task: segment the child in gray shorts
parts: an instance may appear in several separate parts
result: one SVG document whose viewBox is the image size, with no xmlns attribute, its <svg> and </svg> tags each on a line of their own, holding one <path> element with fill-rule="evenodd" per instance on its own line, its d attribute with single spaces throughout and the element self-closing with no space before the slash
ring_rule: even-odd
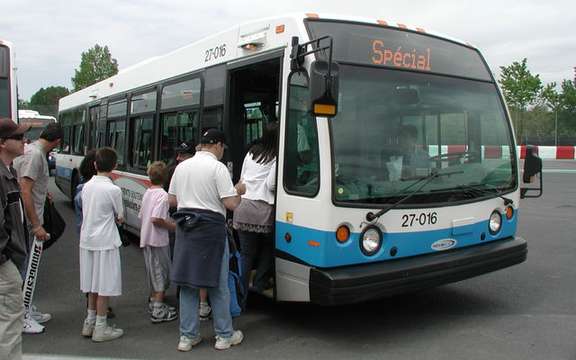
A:
<svg viewBox="0 0 576 360">
<path fill-rule="evenodd" d="M 169 231 L 174 231 L 175 225 L 169 216 L 168 194 L 162 187 L 166 164 L 160 161 L 151 164 L 148 169 L 148 174 L 151 184 L 150 188 L 144 194 L 139 214 L 141 222 L 140 239 L 140 247 L 142 248 L 150 290 L 149 309 L 152 323 L 156 323 L 175 320 L 177 316 L 177 310 L 164 302 L 165 291 L 169 288 L 170 268 L 171 261 L 170 256 Z"/>
</svg>

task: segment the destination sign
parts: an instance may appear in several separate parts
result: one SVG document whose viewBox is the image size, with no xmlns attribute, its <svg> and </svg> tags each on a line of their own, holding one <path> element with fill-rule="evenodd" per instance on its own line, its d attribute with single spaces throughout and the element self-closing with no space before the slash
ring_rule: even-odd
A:
<svg viewBox="0 0 576 360">
<path fill-rule="evenodd" d="M 385 42 L 382 40 L 372 40 L 372 55 L 371 59 L 373 64 L 377 65 L 392 66 L 402 68 L 426 71 L 432 71 L 431 64 L 431 49 L 429 48 L 419 50 L 415 49 L 409 50 L 405 50 L 401 47 L 394 49 L 385 46 Z"/>
<path fill-rule="evenodd" d="M 376 66 L 402 70 L 440 74 L 492 81 L 491 73 L 477 50 L 468 46 L 449 40 L 422 33 L 376 25 L 315 20 L 307 20 L 306 24 L 312 39 L 328 35 L 333 38 L 333 58 L 340 63 L 347 63 Z M 325 60 L 325 55 L 320 51 L 317 55 Z"/>
</svg>

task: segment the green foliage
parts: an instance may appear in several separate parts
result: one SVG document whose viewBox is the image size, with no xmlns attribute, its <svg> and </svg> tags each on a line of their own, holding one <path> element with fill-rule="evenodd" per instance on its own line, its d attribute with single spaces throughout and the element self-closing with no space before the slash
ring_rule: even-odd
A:
<svg viewBox="0 0 576 360">
<path fill-rule="evenodd" d="M 556 84 L 557 83 L 553 82 L 546 85 L 543 89 L 540 95 L 544 104 L 550 108 L 553 112 L 559 111 L 562 106 L 562 96 L 556 89 Z"/>
<path fill-rule="evenodd" d="M 508 66 L 501 66 L 501 78 L 499 81 L 505 98 L 510 108 L 517 110 L 517 115 L 512 118 L 517 137 L 519 140 L 526 135 L 523 119 L 523 114 L 529 105 L 535 104 L 542 89 L 542 84 L 539 75 L 532 75 L 527 66 L 527 60 L 525 57 L 521 63 L 515 62 Z"/>
<path fill-rule="evenodd" d="M 501 79 L 499 80 L 505 97 L 508 104 L 522 111 L 526 110 L 527 106 L 535 103 L 542 88 L 542 84 L 539 75 L 532 75 L 527 66 L 527 60 L 525 57 L 521 63 L 514 62 L 509 66 L 501 66 Z"/>
<path fill-rule="evenodd" d="M 569 80 L 564 80 L 561 87 L 562 89 L 562 106 L 566 111 L 570 112 L 576 116 L 576 88 L 574 82 Z"/>
<path fill-rule="evenodd" d="M 75 75 L 72 80 L 74 91 L 77 91 L 105 79 L 118 73 L 118 67 L 117 60 L 111 57 L 111 54 L 107 46 L 102 47 L 97 44 L 95 46 L 87 51 L 82 53 L 80 67 L 75 70 Z"/>
<path fill-rule="evenodd" d="M 67 96 L 70 92 L 66 87 L 60 86 L 49 86 L 49 87 L 40 89 L 32 96 L 30 100 L 28 109 L 39 111 L 38 112 L 43 115 L 51 115 L 57 117 L 58 107 L 58 102 L 61 97 Z"/>
<path fill-rule="evenodd" d="M 23 99 L 19 98 L 18 99 L 18 109 L 23 110 L 31 109 L 30 106 L 29 102 Z"/>
</svg>

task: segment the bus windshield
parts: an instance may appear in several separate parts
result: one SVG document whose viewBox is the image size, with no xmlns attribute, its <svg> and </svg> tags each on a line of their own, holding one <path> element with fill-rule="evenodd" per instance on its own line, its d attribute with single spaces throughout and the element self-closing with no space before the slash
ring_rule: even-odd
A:
<svg viewBox="0 0 576 360">
<path fill-rule="evenodd" d="M 406 204 L 427 204 L 454 201 L 468 201 L 501 193 L 516 188 L 515 155 L 512 136 L 496 86 L 490 82 L 382 68 L 350 65 L 340 65 L 339 114 L 330 121 L 333 154 L 334 198 L 336 203 L 370 204 L 388 204 L 416 191 Z M 411 186 L 431 173 L 445 171 L 452 175 L 435 178 L 423 187 Z"/>
</svg>

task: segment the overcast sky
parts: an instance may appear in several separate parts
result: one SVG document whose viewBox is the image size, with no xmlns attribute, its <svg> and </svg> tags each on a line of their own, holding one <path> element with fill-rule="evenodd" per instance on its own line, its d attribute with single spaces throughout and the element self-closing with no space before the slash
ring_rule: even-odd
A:
<svg viewBox="0 0 576 360">
<path fill-rule="evenodd" d="M 161 55 L 211 34 L 254 19 L 291 12 L 309 12 L 354 15 L 401 22 L 461 39 L 478 47 L 495 73 L 499 74 L 499 67 L 527 58 L 530 71 L 539 75 L 544 83 L 573 79 L 576 62 L 576 38 L 573 31 L 576 20 L 576 0 L 502 0 L 464 1 L 450 0 L 441 1 L 431 0 L 393 1 L 379 0 L 327 1 L 235 0 L 112 0 L 86 1 L 81 0 L 17 1 L 1 0 L 0 38 L 12 41 L 16 49 L 20 97 L 28 100 L 41 87 L 62 85 L 71 88 L 71 78 L 79 65 L 82 53 L 96 44 L 107 45 L 122 69 L 153 56 Z"/>
</svg>

